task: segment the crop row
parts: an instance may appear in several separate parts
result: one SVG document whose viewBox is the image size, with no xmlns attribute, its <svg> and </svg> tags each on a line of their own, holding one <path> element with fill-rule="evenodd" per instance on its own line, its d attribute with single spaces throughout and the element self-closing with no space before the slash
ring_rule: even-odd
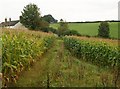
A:
<svg viewBox="0 0 120 89">
<path fill-rule="evenodd" d="M 4 77 L 4 81 L 3 81 L 6 86 L 7 81 L 8 82 L 16 82 L 16 79 L 18 79 L 18 77 L 23 70 L 24 70 L 30 69 L 30 65 L 31 67 L 36 61 L 40 61 L 39 60 L 42 56 L 52 45 L 54 37 L 53 35 L 47 35 L 43 37 L 39 32 L 34 32 L 30 31 L 32 32 L 15 31 L 11 30 L 11 31 L 9 30 L 7 31 L 3 31 L 2 40 L 2 72 Z M 32 34 L 35 33 L 37 34 Z"/>
<path fill-rule="evenodd" d="M 111 67 L 120 66 L 120 52 L 119 47 L 113 47 L 108 45 L 104 43 L 100 43 L 94 42 L 94 43 L 86 41 L 80 40 L 75 38 L 69 37 L 65 37 L 64 40 L 64 44 L 67 49 L 71 52 L 71 54 L 85 61 L 91 62 L 96 65 L 104 67 Z"/>
</svg>

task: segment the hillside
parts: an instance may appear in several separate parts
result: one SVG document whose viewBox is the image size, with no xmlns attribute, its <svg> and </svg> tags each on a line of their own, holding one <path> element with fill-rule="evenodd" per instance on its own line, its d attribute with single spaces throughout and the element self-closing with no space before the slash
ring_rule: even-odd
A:
<svg viewBox="0 0 120 89">
<path fill-rule="evenodd" d="M 77 31 L 82 35 L 96 36 L 98 33 L 98 28 L 100 23 L 68 23 L 69 29 L 72 30 L 76 30 Z M 110 37 L 113 38 L 118 38 L 118 22 L 109 22 L 110 28 Z M 57 29 L 59 25 L 60 24 L 51 24 L 50 26 Z"/>
</svg>

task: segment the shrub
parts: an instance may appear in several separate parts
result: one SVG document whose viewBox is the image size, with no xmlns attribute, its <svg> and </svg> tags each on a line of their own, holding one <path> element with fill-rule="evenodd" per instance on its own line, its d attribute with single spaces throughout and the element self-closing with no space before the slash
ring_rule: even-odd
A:
<svg viewBox="0 0 120 89">
<path fill-rule="evenodd" d="M 44 32 L 49 32 L 49 28 L 48 27 L 44 27 L 39 29 Z"/>
<path fill-rule="evenodd" d="M 65 22 L 61 20 L 60 25 L 57 32 L 58 36 L 64 36 L 66 31 L 69 30 L 68 27 L 68 23 Z"/>
<path fill-rule="evenodd" d="M 57 34 L 57 30 L 53 28 L 49 27 L 49 31 L 53 33 Z"/>
<path fill-rule="evenodd" d="M 80 33 L 76 32 L 78 31 L 72 30 L 68 30 L 66 31 L 65 31 L 64 35 L 74 35 L 81 36 Z"/>
<path fill-rule="evenodd" d="M 51 32 L 55 34 L 57 34 L 57 30 L 53 28 L 49 27 L 44 27 L 39 29 L 44 32 Z"/>
<path fill-rule="evenodd" d="M 109 38 L 109 26 L 108 22 L 101 22 L 98 30 L 98 36 L 100 37 Z"/>
</svg>

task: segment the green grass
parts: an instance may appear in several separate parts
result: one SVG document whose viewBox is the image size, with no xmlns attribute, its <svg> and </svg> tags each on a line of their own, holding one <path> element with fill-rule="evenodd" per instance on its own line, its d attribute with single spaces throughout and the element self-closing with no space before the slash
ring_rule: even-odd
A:
<svg viewBox="0 0 120 89">
<path fill-rule="evenodd" d="M 118 38 L 118 23 L 116 22 L 117 23 L 113 22 L 108 24 L 110 25 L 110 36 L 114 38 Z"/>
<path fill-rule="evenodd" d="M 69 23 L 68 25 L 70 30 L 76 30 L 77 31 L 82 35 L 96 36 L 98 33 L 98 28 L 100 23 Z M 114 38 L 118 38 L 118 22 L 111 22 L 109 23 L 110 27 L 110 37 Z M 57 29 L 59 26 L 59 24 L 51 24 L 50 26 Z"/>
<path fill-rule="evenodd" d="M 85 23 L 87 24 L 83 23 L 82 24 L 76 23 L 70 23 L 69 25 L 69 29 L 75 30 L 79 32 L 79 33 L 83 35 L 87 35 L 93 36 L 97 35 L 97 30 L 95 29 L 98 29 L 98 25 L 100 24 L 96 23 L 91 23 L 93 24 L 89 23 Z M 88 34 L 88 33 L 89 33 L 90 34 Z"/>
</svg>

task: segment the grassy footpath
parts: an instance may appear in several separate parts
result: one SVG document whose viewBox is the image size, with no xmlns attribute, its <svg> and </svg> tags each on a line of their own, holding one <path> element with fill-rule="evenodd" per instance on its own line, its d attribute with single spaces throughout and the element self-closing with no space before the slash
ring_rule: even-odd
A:
<svg viewBox="0 0 120 89">
<path fill-rule="evenodd" d="M 91 87 L 108 86 L 112 86 L 112 77 L 111 73 L 107 70 L 102 68 L 100 68 L 91 64 L 86 63 L 82 61 L 80 61 L 74 57 L 65 49 L 64 48 L 63 40 L 59 39 L 56 39 L 52 48 L 40 59 L 38 61 L 30 70 L 26 71 L 22 74 L 21 75 L 18 81 L 14 86 L 18 87 L 48 87 L 46 86 L 53 87 Z M 102 80 L 104 79 L 106 80 L 103 84 Z"/>
</svg>

